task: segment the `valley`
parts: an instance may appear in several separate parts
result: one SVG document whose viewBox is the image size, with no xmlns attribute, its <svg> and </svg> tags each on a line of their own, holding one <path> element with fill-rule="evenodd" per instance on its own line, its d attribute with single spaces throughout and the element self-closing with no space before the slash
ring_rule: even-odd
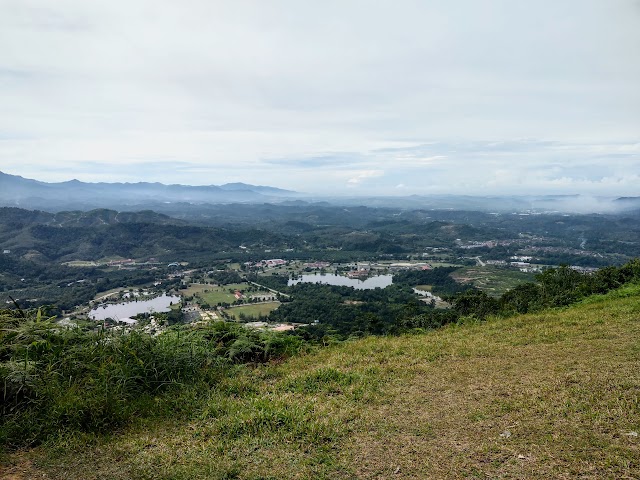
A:
<svg viewBox="0 0 640 480">
<path fill-rule="evenodd" d="M 386 287 L 407 272 L 416 272 L 416 279 L 393 288 L 405 289 L 401 302 L 415 302 L 419 309 L 427 308 L 433 299 L 440 309 L 448 304 L 442 297 L 474 287 L 496 298 L 518 285 L 532 281 L 543 270 L 565 264 L 578 271 L 589 273 L 606 266 L 623 264 L 638 253 L 638 244 L 632 240 L 640 229 L 640 217 L 632 213 L 615 216 L 564 214 L 526 215 L 362 207 L 347 209 L 337 206 L 305 204 L 296 205 L 238 205 L 205 207 L 217 211 L 214 225 L 211 218 L 176 218 L 153 212 L 118 212 L 105 209 L 54 213 L 0 207 L 0 304 L 27 307 L 50 306 L 47 311 L 65 322 L 89 322 L 89 310 L 100 304 L 124 302 L 126 293 L 144 291 L 152 295 L 173 295 L 180 298 L 167 313 L 141 307 L 138 312 L 148 323 L 150 313 L 162 313 L 159 325 L 190 323 L 210 318 L 283 324 L 308 324 L 318 320 L 309 312 L 301 317 L 284 304 L 325 290 L 321 285 L 296 288 L 298 280 L 358 286 L 388 278 L 382 283 L 372 283 L 372 287 Z M 345 318 L 362 315 L 369 303 L 351 297 L 353 304 L 342 312 Z M 116 314 L 103 319 L 103 325 L 132 324 L 130 317 Z M 422 285 L 432 285 L 434 298 L 426 298 L 410 289 Z M 433 285 L 429 275 L 436 275 L 438 283 Z"/>
</svg>

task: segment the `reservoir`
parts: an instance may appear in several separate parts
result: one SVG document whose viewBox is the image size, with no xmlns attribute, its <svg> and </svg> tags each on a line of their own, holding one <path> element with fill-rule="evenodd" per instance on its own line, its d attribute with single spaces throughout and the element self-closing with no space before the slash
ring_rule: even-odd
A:
<svg viewBox="0 0 640 480">
<path fill-rule="evenodd" d="M 384 288 L 392 284 L 392 275 L 384 275 L 372 276 L 363 280 L 332 274 L 311 274 L 307 275 L 302 275 L 295 279 L 289 279 L 288 286 L 294 285 L 300 283 L 319 283 L 332 285 L 352 287 L 356 289 L 367 289 Z"/>
<path fill-rule="evenodd" d="M 180 303 L 181 298 L 178 296 L 171 296 L 165 294 L 148 300 L 140 300 L 115 304 L 100 305 L 89 312 L 89 318 L 96 320 L 103 320 L 109 318 L 119 321 L 130 323 L 136 323 L 130 318 L 141 313 L 164 312 L 168 312 L 172 304 Z"/>
</svg>

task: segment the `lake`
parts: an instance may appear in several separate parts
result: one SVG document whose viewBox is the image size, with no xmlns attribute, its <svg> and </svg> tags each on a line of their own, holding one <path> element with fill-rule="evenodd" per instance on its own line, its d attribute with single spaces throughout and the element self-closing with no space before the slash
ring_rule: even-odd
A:
<svg viewBox="0 0 640 480">
<path fill-rule="evenodd" d="M 168 312 L 172 304 L 180 303 L 180 296 L 163 295 L 147 300 L 140 300 L 115 304 L 110 304 L 99 306 L 89 312 L 89 318 L 96 320 L 103 320 L 109 318 L 128 323 L 136 323 L 130 318 L 141 313 L 164 312 Z"/>
<path fill-rule="evenodd" d="M 331 274 L 310 274 L 306 275 L 302 275 L 295 279 L 290 279 L 288 282 L 288 286 L 294 285 L 300 283 L 319 283 L 332 285 L 353 287 L 356 289 L 367 289 L 384 288 L 392 284 L 392 275 L 384 275 L 372 276 L 364 280 L 354 279 L 339 275 Z"/>
</svg>

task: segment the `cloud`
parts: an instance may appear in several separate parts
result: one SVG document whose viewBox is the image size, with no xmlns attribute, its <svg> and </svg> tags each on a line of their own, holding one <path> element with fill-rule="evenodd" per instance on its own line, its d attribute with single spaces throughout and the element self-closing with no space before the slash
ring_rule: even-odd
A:
<svg viewBox="0 0 640 480">
<path fill-rule="evenodd" d="M 266 183 L 301 191 L 332 192 L 336 184 L 367 185 L 371 192 L 394 194 L 399 183 L 407 193 L 475 193 L 561 189 L 637 192 L 630 183 L 601 182 L 602 178 L 629 178 L 638 170 L 640 150 L 640 66 L 635 49 L 640 42 L 637 7 L 632 3 L 589 0 L 514 2 L 507 0 L 440 2 L 405 1 L 373 3 L 358 0 L 311 2 L 289 0 L 228 2 L 151 0 L 96 2 L 76 0 L 0 0 L 0 170 L 46 180 L 65 180 L 69 174 L 84 180 L 146 180 L 203 184 L 239 181 Z M 360 172 L 385 172 L 381 177 L 360 177 Z"/>
<path fill-rule="evenodd" d="M 356 185 L 361 183 L 365 180 L 372 178 L 382 177 L 384 175 L 384 171 L 380 170 L 367 170 L 359 172 L 353 177 L 349 178 L 348 183 L 352 185 Z"/>
</svg>

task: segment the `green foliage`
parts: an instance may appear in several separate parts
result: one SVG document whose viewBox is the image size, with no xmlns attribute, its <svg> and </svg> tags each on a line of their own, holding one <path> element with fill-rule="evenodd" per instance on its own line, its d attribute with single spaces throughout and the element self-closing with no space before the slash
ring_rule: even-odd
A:
<svg viewBox="0 0 640 480">
<path fill-rule="evenodd" d="M 453 297 L 453 304 L 454 308 L 460 315 L 467 316 L 472 316 L 482 320 L 489 316 L 497 313 L 499 309 L 499 301 L 482 291 L 478 290 L 470 290 Z"/>
<path fill-rule="evenodd" d="M 568 305 L 595 293 L 602 294 L 640 279 L 640 259 L 619 267 L 608 267 L 588 276 L 565 267 L 546 271 L 537 276 L 537 282 L 518 286 L 497 299 L 477 290 L 469 290 L 450 298 L 452 309 L 437 309 L 416 300 L 408 286 L 393 285 L 384 289 L 366 290 L 315 284 L 300 284 L 291 288 L 292 299 L 270 315 L 276 320 L 319 321 L 290 335 L 247 329 L 238 324 L 218 322 L 197 328 L 175 325 L 166 332 L 154 337 L 141 332 L 95 331 L 61 327 L 41 310 L 24 311 L 19 308 L 0 310 L 0 379 L 2 386 L 0 444 L 11 447 L 32 445 L 66 432 L 104 432 L 140 416 L 175 415 L 189 408 L 180 395 L 193 396 L 216 386 L 234 364 L 266 362 L 271 359 L 294 355 L 309 340 L 330 344 L 337 339 L 372 334 L 389 334 L 415 329 L 436 328 L 456 321 L 462 316 L 483 319 L 491 315 L 509 315 Z M 337 370 L 321 369 L 286 386 L 291 392 L 339 391 L 349 386 L 353 379 Z M 258 414 L 247 422 L 259 430 L 261 425 L 288 424 L 288 417 Z"/>
<path fill-rule="evenodd" d="M 396 327 L 396 319 L 406 314 L 406 310 L 409 306 L 417 313 L 430 310 L 431 306 L 419 301 L 412 292 L 411 288 L 394 284 L 383 289 L 359 290 L 350 287 L 308 283 L 300 283 L 288 289 L 292 296 L 290 300 L 269 314 L 269 320 L 273 322 L 298 322 L 310 325 L 299 330 L 297 334 L 308 340 L 320 341 L 327 336 L 334 336 L 341 339 L 368 334 L 383 334 L 392 333 Z"/>
<path fill-rule="evenodd" d="M 224 285 L 238 283 L 242 283 L 243 279 L 236 271 L 228 270 L 223 271 L 219 271 L 213 272 L 209 274 L 209 278 L 213 279 L 217 284 Z"/>
<path fill-rule="evenodd" d="M 62 328 L 38 311 L 7 310 L 0 313 L 0 379 L 3 388 L 1 408 L 0 444 L 19 446 L 37 443 L 50 436 L 68 431 L 100 432 L 125 423 L 136 416 L 153 414 L 157 409 L 158 398 L 165 400 L 179 394 L 182 387 L 199 383 L 205 387 L 216 384 L 220 375 L 234 363 L 263 362 L 273 358 L 292 355 L 301 348 L 301 339 L 294 337 L 246 329 L 239 325 L 220 322 L 197 329 L 178 327 L 156 337 L 137 331 L 127 333 L 100 330 L 96 332 Z"/>
<path fill-rule="evenodd" d="M 419 328 L 432 328 L 456 321 L 460 317 L 471 317 L 482 320 L 491 315 L 507 316 L 538 311 L 548 308 L 567 306 L 595 294 L 603 294 L 627 284 L 640 281 L 640 259 L 635 259 L 619 267 L 611 266 L 590 274 L 580 273 L 566 266 L 548 270 L 536 275 L 536 283 L 525 283 L 512 288 L 496 299 L 479 290 L 469 290 L 447 298 L 454 308 L 447 313 L 425 312 L 420 314 L 401 317 L 396 320 L 400 330 Z"/>
<path fill-rule="evenodd" d="M 394 283 L 413 287 L 417 285 L 432 285 L 432 292 L 438 295 L 451 295 L 471 289 L 472 287 L 457 282 L 451 277 L 451 273 L 458 269 L 451 267 L 437 267 L 437 268 L 426 270 L 407 270 L 396 273 L 393 277 Z"/>
</svg>

